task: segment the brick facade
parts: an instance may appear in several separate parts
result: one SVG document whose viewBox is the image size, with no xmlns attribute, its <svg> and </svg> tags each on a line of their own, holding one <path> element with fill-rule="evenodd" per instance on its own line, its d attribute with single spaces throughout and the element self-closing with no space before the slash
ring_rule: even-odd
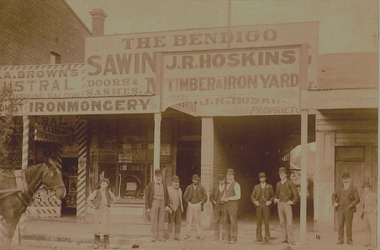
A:
<svg viewBox="0 0 380 250">
<path fill-rule="evenodd" d="M 85 50 L 85 37 L 92 35 L 88 29 L 76 15 L 64 0 L 14 0 L 10 1 L 4 0 L 0 0 L 0 14 L 2 18 L 0 25 L 0 31 L 1 35 L 0 44 L 0 65 L 25 65 L 46 64 L 50 64 L 50 56 L 52 52 L 61 56 L 60 63 L 83 63 Z"/>
</svg>

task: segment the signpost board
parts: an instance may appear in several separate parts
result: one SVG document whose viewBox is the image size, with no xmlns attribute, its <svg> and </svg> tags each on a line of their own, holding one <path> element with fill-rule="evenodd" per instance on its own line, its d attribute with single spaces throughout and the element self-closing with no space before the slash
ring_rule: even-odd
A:
<svg viewBox="0 0 380 250">
<path fill-rule="evenodd" d="M 162 71 L 160 84 L 161 88 L 162 110 L 181 102 L 197 102 L 198 107 L 197 115 L 206 116 L 225 116 L 267 114 L 296 114 L 299 108 L 301 88 L 307 78 L 307 51 L 300 45 L 275 47 L 257 48 L 187 52 L 163 53 L 161 57 L 161 67 Z"/>
</svg>

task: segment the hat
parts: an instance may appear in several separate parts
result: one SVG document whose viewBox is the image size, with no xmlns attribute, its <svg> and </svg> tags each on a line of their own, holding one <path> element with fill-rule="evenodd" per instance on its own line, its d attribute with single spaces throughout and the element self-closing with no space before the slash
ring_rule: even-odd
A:
<svg viewBox="0 0 380 250">
<path fill-rule="evenodd" d="M 279 173 L 287 173 L 287 171 L 285 167 L 280 167 L 279 170 L 278 174 Z"/>
<path fill-rule="evenodd" d="M 193 174 L 192 179 L 193 180 L 198 180 L 199 182 L 199 176 L 197 174 Z"/>
<path fill-rule="evenodd" d="M 109 185 L 110 182 L 108 178 L 102 178 L 99 183 L 100 184 L 103 182 L 105 182 Z"/>
<path fill-rule="evenodd" d="M 262 173 L 259 173 L 259 178 L 264 177 L 266 178 L 266 174 L 264 172 L 260 172 Z"/>
<path fill-rule="evenodd" d="M 155 169 L 155 175 L 154 173 L 155 176 L 160 175 L 161 177 L 162 173 L 161 169 Z"/>
<path fill-rule="evenodd" d="M 364 183 L 362 187 L 364 188 L 365 187 L 371 187 L 370 183 L 367 181 L 365 182 Z"/>
<path fill-rule="evenodd" d="M 235 175 L 234 169 L 227 169 L 227 173 L 225 174 L 231 174 Z"/>
<path fill-rule="evenodd" d="M 176 175 L 172 176 L 172 177 L 171 181 L 174 182 L 179 182 L 180 180 L 178 176 Z"/>
<path fill-rule="evenodd" d="M 225 176 L 223 175 L 219 175 L 218 177 L 218 181 L 224 181 L 225 180 Z"/>
<path fill-rule="evenodd" d="M 344 172 L 342 175 L 342 179 L 346 179 L 350 178 L 350 174 L 348 172 Z"/>
</svg>

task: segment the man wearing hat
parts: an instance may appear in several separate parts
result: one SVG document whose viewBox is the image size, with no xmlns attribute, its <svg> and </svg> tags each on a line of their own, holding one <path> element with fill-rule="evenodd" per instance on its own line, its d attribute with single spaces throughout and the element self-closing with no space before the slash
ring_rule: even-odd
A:
<svg viewBox="0 0 380 250">
<path fill-rule="evenodd" d="M 187 203 L 186 221 L 187 223 L 185 239 L 189 238 L 192 224 L 194 220 L 196 227 L 197 239 L 204 239 L 201 235 L 201 227 L 200 223 L 201 217 L 201 213 L 203 205 L 207 200 L 207 197 L 205 189 L 202 185 L 199 184 L 199 178 L 197 174 L 193 174 L 192 179 L 192 183 L 186 188 L 183 199 L 185 203 Z"/>
<path fill-rule="evenodd" d="M 292 206 L 299 200 L 299 196 L 298 191 L 294 183 L 287 178 L 287 171 L 285 167 L 279 167 L 279 173 L 280 181 L 276 184 L 276 188 L 275 193 L 274 202 L 277 203 L 281 231 L 282 233 L 282 243 L 289 243 L 295 246 L 295 240 L 293 226 L 293 221 Z"/>
<path fill-rule="evenodd" d="M 263 238 L 262 237 L 262 219 L 264 219 L 265 231 L 265 242 L 269 242 L 270 240 L 269 222 L 270 212 L 270 205 L 272 204 L 274 197 L 274 193 L 273 186 L 267 183 L 266 182 L 266 174 L 263 172 L 259 174 L 260 183 L 255 186 L 251 195 L 251 200 L 256 207 L 256 217 L 257 221 L 256 236 L 256 241 L 261 242 Z"/>
<path fill-rule="evenodd" d="M 224 234 L 223 239 L 231 239 L 227 242 L 230 244 L 234 244 L 237 242 L 238 230 L 237 218 L 238 206 L 238 201 L 241 197 L 241 189 L 239 184 L 234 179 L 235 173 L 233 169 L 227 169 L 226 178 L 227 182 L 224 194 L 221 200 L 223 202 L 225 202 L 224 209 L 224 216 L 223 220 Z"/>
<path fill-rule="evenodd" d="M 344 225 L 346 222 L 346 228 L 347 244 L 351 245 L 353 244 L 352 235 L 352 229 L 353 213 L 356 212 L 356 206 L 360 201 L 360 199 L 357 188 L 351 184 L 351 180 L 350 175 L 347 171 L 342 174 L 342 184 L 344 185 L 339 186 L 335 193 L 333 193 L 332 197 L 332 201 L 333 205 L 337 211 L 338 217 L 339 232 L 338 235 L 338 245 L 343 244 L 344 242 Z"/>
<path fill-rule="evenodd" d="M 218 175 L 218 184 L 214 186 L 210 195 L 210 200 L 213 206 L 214 223 L 215 229 L 215 240 L 219 240 L 220 236 L 223 219 L 224 213 L 224 202 L 220 201 L 224 193 L 225 185 L 225 177 L 224 175 L 220 175 L 219 177 Z M 222 236 L 222 240 L 226 240 L 228 239 L 224 239 Z"/>
<path fill-rule="evenodd" d="M 163 236 L 164 230 L 164 212 L 170 210 L 169 206 L 170 204 L 169 196 L 168 191 L 166 185 L 162 181 L 162 174 L 161 169 L 156 169 L 154 173 L 154 180 L 147 187 L 145 191 L 145 204 L 146 212 L 151 214 L 151 237 L 152 242 L 159 240 L 164 242 L 165 240 Z"/>
<path fill-rule="evenodd" d="M 169 199 L 170 197 L 171 220 L 168 221 L 168 232 L 169 238 L 173 233 L 173 225 L 174 227 L 174 240 L 179 241 L 180 239 L 180 235 L 182 219 L 183 206 L 182 197 L 182 191 L 179 185 L 180 180 L 178 176 L 174 175 L 171 180 L 172 184 L 172 185 L 168 187 Z"/>
<path fill-rule="evenodd" d="M 370 183 L 368 182 L 364 182 L 363 187 L 364 190 L 362 194 L 361 198 L 363 209 L 363 211 L 361 217 L 364 221 L 366 228 L 366 233 L 367 237 L 366 242 L 367 240 L 366 246 L 368 247 L 372 247 L 376 248 L 377 228 L 377 194 L 373 192 L 372 192 Z"/>
</svg>

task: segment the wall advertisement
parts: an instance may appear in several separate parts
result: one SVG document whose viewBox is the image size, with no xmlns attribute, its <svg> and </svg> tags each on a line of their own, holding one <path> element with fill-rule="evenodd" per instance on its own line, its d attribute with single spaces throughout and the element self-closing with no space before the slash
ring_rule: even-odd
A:
<svg viewBox="0 0 380 250">
<path fill-rule="evenodd" d="M 318 22 L 276 24 L 211 28 L 102 36 L 86 38 L 85 64 L 71 64 L 4 66 L 0 67 L 0 86 L 8 86 L 12 88 L 16 96 L 23 98 L 27 101 L 20 110 L 20 115 L 66 115 L 99 114 L 156 113 L 171 107 L 193 115 L 228 115 L 240 113 L 248 115 L 296 113 L 296 98 L 290 100 L 279 95 L 292 95 L 291 87 L 281 88 L 286 85 L 300 85 L 300 73 L 293 70 L 299 63 L 300 51 L 281 47 L 292 45 L 307 44 L 308 58 L 307 82 L 300 87 L 315 86 L 317 81 L 318 29 Z M 183 78 L 182 81 L 188 81 L 193 99 L 197 93 L 202 96 L 196 103 L 178 98 L 175 102 L 173 90 L 169 93 L 172 99 L 162 98 L 159 94 L 167 94 L 169 85 L 175 89 L 175 82 L 160 83 L 162 71 L 166 78 Z M 247 102 L 254 104 L 261 103 L 259 107 L 250 105 L 249 111 L 241 105 Z M 206 98 L 206 93 L 211 94 L 210 90 L 204 91 L 205 86 L 218 90 Z M 272 105 L 272 102 L 285 102 L 289 104 L 284 106 Z M 274 99 L 274 88 L 282 89 Z M 192 91 L 196 83 L 200 91 Z M 257 48 L 276 48 L 265 51 Z M 164 63 L 159 57 L 165 54 Z M 5 110 L 7 106 L 1 106 L 0 110 Z M 247 94 L 256 93 L 252 97 Z M 170 55 L 165 53 L 178 53 Z M 161 88 L 166 88 L 164 93 Z"/>
<path fill-rule="evenodd" d="M 162 53 L 161 64 L 162 71 L 160 84 L 161 88 L 162 108 L 163 110 L 180 102 L 196 102 L 198 108 L 197 115 L 206 116 L 212 116 L 225 115 L 229 116 L 240 115 L 273 114 L 296 114 L 300 103 L 300 95 L 301 85 L 305 85 L 305 79 L 307 79 L 307 66 L 303 68 L 304 62 L 307 62 L 307 49 L 305 44 L 303 51 L 301 45 L 297 46 L 290 46 L 258 48 L 189 52 Z"/>
</svg>

